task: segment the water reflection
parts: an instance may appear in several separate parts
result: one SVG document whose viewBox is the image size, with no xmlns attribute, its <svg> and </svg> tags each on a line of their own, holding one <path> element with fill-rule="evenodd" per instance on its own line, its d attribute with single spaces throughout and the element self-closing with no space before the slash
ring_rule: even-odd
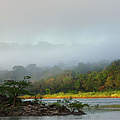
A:
<svg viewBox="0 0 120 120">
<path fill-rule="evenodd" d="M 86 104 L 95 105 L 99 104 L 100 105 L 107 105 L 116 104 L 120 104 L 120 98 L 98 98 L 94 99 L 91 98 L 87 99 L 73 99 L 73 101 L 76 100 Z M 44 102 L 50 103 L 57 102 L 58 99 L 42 99 L 43 103 Z M 31 101 L 34 99 L 27 99 L 24 101 Z M 61 100 L 63 100 L 62 98 Z M 40 98 L 40 100 L 41 100 L 41 99 Z"/>
<path fill-rule="evenodd" d="M 95 112 L 90 112 L 86 115 L 78 116 L 71 115 L 67 116 L 50 116 L 36 117 L 14 117 L 0 118 L 0 120 L 120 120 L 120 115 L 119 117 L 120 112 L 118 111 L 99 111 Z"/>
</svg>

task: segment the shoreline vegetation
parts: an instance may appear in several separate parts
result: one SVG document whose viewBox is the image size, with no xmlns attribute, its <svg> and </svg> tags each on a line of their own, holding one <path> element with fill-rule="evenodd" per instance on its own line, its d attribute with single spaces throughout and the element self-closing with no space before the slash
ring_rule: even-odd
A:
<svg viewBox="0 0 120 120">
<path fill-rule="evenodd" d="M 98 98 L 120 98 L 120 91 L 106 91 L 104 92 L 88 92 L 84 93 L 80 92 L 78 94 L 68 93 L 64 93 L 62 92 L 54 94 L 49 94 L 43 95 L 37 94 L 36 96 L 32 96 L 28 95 L 20 96 L 21 99 L 35 99 L 35 98 L 39 99 L 43 98 L 44 99 L 65 99 L 63 98 L 70 99 L 68 98 L 77 99 L 83 99 Z"/>
<path fill-rule="evenodd" d="M 108 96 L 105 97 L 102 96 L 98 97 L 72 97 L 72 99 L 90 99 L 103 98 L 120 98 L 120 97 L 116 97 L 118 96 L 114 97 Z M 43 99 L 69 99 L 71 97 L 43 97 Z M 33 97 L 35 96 L 29 97 L 25 97 L 23 96 L 20 98 L 25 99 L 36 99 L 34 98 L 39 99 L 41 99 L 41 97 Z"/>
</svg>

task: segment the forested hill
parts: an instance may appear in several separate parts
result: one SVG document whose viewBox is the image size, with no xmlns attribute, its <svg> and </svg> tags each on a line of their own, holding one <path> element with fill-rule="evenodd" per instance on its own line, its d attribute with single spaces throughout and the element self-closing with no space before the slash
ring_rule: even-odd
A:
<svg viewBox="0 0 120 120">
<path fill-rule="evenodd" d="M 62 74 L 51 77 L 50 77 L 47 79 L 42 79 L 42 80 L 35 83 L 34 86 L 34 90 L 41 93 L 46 93 L 46 91 L 51 93 L 64 92 L 68 92 L 77 93 L 79 91 L 83 91 L 87 92 L 98 91 L 115 90 L 120 90 L 120 60 L 118 60 L 111 63 L 111 64 L 102 70 L 100 71 L 90 71 L 85 73 L 81 73 L 75 70 L 66 71 L 63 73 Z"/>
</svg>

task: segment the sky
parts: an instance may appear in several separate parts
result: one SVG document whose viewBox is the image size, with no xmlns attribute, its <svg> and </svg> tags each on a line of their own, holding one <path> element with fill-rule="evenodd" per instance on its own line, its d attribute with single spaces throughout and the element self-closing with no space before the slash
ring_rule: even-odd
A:
<svg viewBox="0 0 120 120">
<path fill-rule="evenodd" d="M 14 65 L 25 65 L 33 63 L 41 65 L 52 65 L 65 62 L 67 64 L 73 62 L 89 62 L 103 60 L 110 60 L 119 59 L 120 55 L 119 53 L 120 49 L 120 0 L 0 0 L 0 52 L 1 56 L 0 61 L 0 67 L 5 68 L 10 67 Z"/>
</svg>

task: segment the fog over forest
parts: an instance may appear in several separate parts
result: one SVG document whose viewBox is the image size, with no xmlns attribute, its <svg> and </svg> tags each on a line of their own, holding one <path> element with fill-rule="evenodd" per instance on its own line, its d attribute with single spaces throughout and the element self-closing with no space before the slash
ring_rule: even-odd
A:
<svg viewBox="0 0 120 120">
<path fill-rule="evenodd" d="M 0 69 L 11 69 L 15 65 L 21 65 L 36 64 L 40 66 L 49 66 L 58 64 L 62 63 L 69 64 L 76 64 L 80 62 L 95 62 L 103 60 L 107 60 L 112 61 L 119 58 L 120 44 L 120 15 L 119 17 L 120 11 L 120 1 L 118 0 L 101 0 L 97 1 L 97 0 L 40 0 L 18 0 L 20 1 L 12 0 L 0 0 L 0 56 L 1 54 L 0 63 Z"/>
</svg>

